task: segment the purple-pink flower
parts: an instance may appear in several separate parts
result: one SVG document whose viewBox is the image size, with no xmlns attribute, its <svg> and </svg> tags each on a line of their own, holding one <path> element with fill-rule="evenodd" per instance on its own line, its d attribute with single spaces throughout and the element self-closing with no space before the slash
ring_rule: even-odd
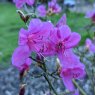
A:
<svg viewBox="0 0 95 95">
<path fill-rule="evenodd" d="M 20 31 L 19 36 L 19 45 L 24 45 L 22 46 L 27 45 L 29 47 L 30 51 L 36 51 L 36 52 L 40 49 L 40 45 L 45 41 L 46 41 L 47 38 L 49 34 L 51 29 L 52 29 L 53 25 L 49 22 L 40 22 L 42 21 L 38 19 L 34 19 L 32 20 L 31 20 L 29 25 L 28 30 L 23 29 L 23 27 Z"/>
<path fill-rule="evenodd" d="M 71 29 L 66 25 L 62 25 L 64 26 L 61 26 L 57 28 L 56 27 L 54 31 L 51 32 L 53 33 L 50 37 L 50 39 L 52 43 L 55 48 L 54 48 L 56 53 L 58 53 L 63 52 L 63 54 L 65 50 L 68 49 L 72 48 L 78 44 L 81 38 L 79 34 L 75 32 L 71 32 Z"/>
<path fill-rule="evenodd" d="M 90 18 L 92 21 L 93 22 L 95 23 L 95 9 L 91 11 L 88 11 L 85 16 L 86 18 Z"/>
<path fill-rule="evenodd" d="M 89 38 L 87 39 L 86 40 L 85 44 L 87 49 L 95 53 L 95 46 Z"/>
<path fill-rule="evenodd" d="M 16 5 L 17 8 L 22 8 L 25 3 L 29 5 L 30 6 L 34 4 L 35 0 L 13 0 L 13 1 Z"/>
<path fill-rule="evenodd" d="M 60 13 L 61 11 L 61 7 L 57 4 L 56 0 L 52 0 L 52 1 L 48 3 L 48 11 L 52 12 L 53 13 Z"/>
<path fill-rule="evenodd" d="M 44 17 L 47 15 L 51 15 L 54 14 L 62 12 L 61 11 L 61 7 L 57 4 L 57 0 L 53 0 L 50 2 L 48 2 L 48 8 L 46 9 L 45 5 L 42 4 L 37 7 L 37 11 L 39 16 Z"/>
<path fill-rule="evenodd" d="M 79 42 L 81 38 L 79 34 L 75 32 L 71 32 L 71 28 L 70 30 L 69 26 L 66 25 L 66 18 L 64 14 L 65 19 L 63 22 L 63 18 L 61 19 L 62 21 L 59 21 L 57 25 L 58 27 L 53 28 L 50 33 L 48 40 L 49 41 L 46 41 L 43 45 L 43 46 L 40 51 L 41 51 L 42 54 L 46 56 L 47 54 L 47 56 L 50 55 L 48 56 L 52 55 L 56 55 L 54 54 L 58 55 L 61 51 L 62 55 L 65 51 L 65 50 L 75 47 Z"/>
<path fill-rule="evenodd" d="M 73 50 L 69 50 L 65 51 L 65 52 L 63 56 L 60 55 L 59 60 L 60 58 L 61 62 L 60 60 L 61 64 L 62 69 L 61 67 L 60 77 L 61 76 L 64 83 L 64 84 L 68 90 L 73 91 L 75 90 L 72 80 L 73 79 L 79 79 L 84 77 L 86 73 L 85 72 L 85 66 L 80 62 L 78 57 L 71 51 Z"/>
<path fill-rule="evenodd" d="M 41 20 L 37 19 L 32 19 L 30 22 L 28 29 L 26 30 L 23 28 L 20 29 L 19 35 L 19 39 L 18 43 L 19 45 L 18 47 L 14 52 L 12 56 L 12 64 L 18 68 L 22 66 L 24 65 L 22 64 L 28 64 L 26 61 L 28 57 L 29 59 L 30 54 L 33 52 L 39 53 L 40 50 L 43 45 L 47 40 L 51 30 L 53 29 L 53 27 L 52 23 L 48 22 L 41 22 Z"/>
</svg>

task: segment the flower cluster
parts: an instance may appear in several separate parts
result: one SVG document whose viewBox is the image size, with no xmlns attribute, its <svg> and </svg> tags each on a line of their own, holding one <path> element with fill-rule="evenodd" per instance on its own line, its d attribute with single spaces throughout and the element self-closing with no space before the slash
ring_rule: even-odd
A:
<svg viewBox="0 0 95 95">
<path fill-rule="evenodd" d="M 12 64 L 20 70 L 27 69 L 29 69 L 30 64 L 31 66 L 31 61 L 30 56 L 32 52 L 35 52 L 37 55 L 42 56 L 42 55 L 46 57 L 51 56 L 57 56 L 59 58 L 60 62 L 61 69 L 60 70 L 60 76 L 63 80 L 64 84 L 68 90 L 69 89 L 70 91 L 74 91 L 74 86 L 72 82 L 72 79 L 77 79 L 82 78 L 85 74 L 85 66 L 80 62 L 79 57 L 78 57 L 73 53 L 72 48 L 76 46 L 79 42 L 81 38 L 79 34 L 75 32 L 71 32 L 71 30 L 67 24 L 66 23 L 66 16 L 65 13 L 55 26 L 50 22 L 49 21 L 45 22 L 43 22 L 39 19 L 33 19 L 31 20 L 27 30 L 23 28 L 21 29 L 20 30 L 19 35 L 18 46 L 15 50 L 12 56 Z M 74 93 L 77 95 L 78 95 L 78 92 Z"/>
<path fill-rule="evenodd" d="M 48 9 L 46 9 L 45 5 L 42 5 L 42 4 L 37 7 L 37 10 L 39 14 L 39 16 L 44 17 L 47 15 L 49 15 L 56 14 L 61 12 L 61 7 L 58 5 L 57 0 L 53 0 L 50 2 L 48 2 Z"/>
<path fill-rule="evenodd" d="M 50 2 L 48 2 L 48 9 L 46 9 L 46 6 L 42 4 L 37 7 L 37 11 L 39 14 L 39 16 L 44 17 L 48 14 L 48 15 L 60 13 L 61 11 L 61 7 L 58 5 L 57 0 L 53 0 Z M 26 4 L 30 6 L 32 6 L 35 2 L 35 0 L 13 0 L 13 1 L 16 5 L 16 6 L 19 10 L 21 8 Z"/>
</svg>

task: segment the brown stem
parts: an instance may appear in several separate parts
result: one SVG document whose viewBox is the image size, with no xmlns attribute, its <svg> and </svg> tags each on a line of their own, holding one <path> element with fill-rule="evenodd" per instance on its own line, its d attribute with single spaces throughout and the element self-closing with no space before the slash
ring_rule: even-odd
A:
<svg viewBox="0 0 95 95">
<path fill-rule="evenodd" d="M 24 78 L 25 70 L 22 70 L 20 73 L 20 88 L 19 95 L 24 95 L 25 93 L 25 88 L 26 84 L 23 83 Z"/>
<path fill-rule="evenodd" d="M 44 74 L 43 75 L 47 82 L 48 82 L 49 86 L 51 89 L 55 94 L 56 95 L 58 95 L 56 91 L 53 87 L 52 84 L 49 79 L 48 76 L 47 70 L 44 60 L 43 61 L 43 62 L 39 60 L 33 59 L 35 58 L 29 57 L 36 62 L 41 63 L 43 65 L 39 67 L 44 71 Z"/>
<path fill-rule="evenodd" d="M 82 95 L 87 95 L 84 91 L 77 83 L 74 79 L 73 81 L 74 85 L 77 87 Z"/>
<path fill-rule="evenodd" d="M 20 88 L 19 95 L 24 95 L 25 93 L 25 85 L 27 84 L 21 84 Z"/>
<path fill-rule="evenodd" d="M 49 86 L 55 94 L 56 95 L 58 95 L 56 91 L 52 85 L 47 75 L 45 73 L 44 77 L 48 83 L 49 85 Z"/>
<path fill-rule="evenodd" d="M 43 64 L 45 63 L 41 61 L 34 58 L 30 56 L 29 59 L 30 57 L 33 61 Z"/>
</svg>

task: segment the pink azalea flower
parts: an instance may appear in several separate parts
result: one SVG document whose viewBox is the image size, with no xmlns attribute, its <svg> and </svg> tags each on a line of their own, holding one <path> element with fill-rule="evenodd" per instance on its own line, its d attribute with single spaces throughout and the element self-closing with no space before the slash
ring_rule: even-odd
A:
<svg viewBox="0 0 95 95">
<path fill-rule="evenodd" d="M 91 22 L 95 22 L 95 10 L 91 10 L 93 11 L 88 11 L 85 16 L 87 18 L 89 18 L 93 21 Z"/>
<path fill-rule="evenodd" d="M 14 3 L 16 3 L 16 7 L 19 8 L 23 7 L 23 6 L 25 3 L 31 6 L 32 5 L 34 4 L 35 0 L 13 0 Z"/>
<path fill-rule="evenodd" d="M 52 11 L 52 13 L 60 13 L 61 11 L 61 7 L 55 2 L 57 1 L 53 2 L 55 1 L 52 1 L 48 3 L 48 9 Z"/>
<path fill-rule="evenodd" d="M 44 56 L 47 56 L 50 55 L 48 56 L 58 54 L 60 52 L 64 53 L 65 50 L 71 48 L 72 48 L 78 44 L 81 38 L 79 34 L 75 32 L 71 32 L 71 30 L 66 24 L 66 15 L 63 15 L 63 16 L 59 21 L 56 26 L 58 27 L 56 27 L 52 30 L 51 30 L 48 41 L 46 42 L 45 43 L 41 49 L 40 52 L 41 50 L 41 54 L 42 52 Z M 63 19 L 64 17 L 64 21 Z"/>
<path fill-rule="evenodd" d="M 80 35 L 79 34 L 74 32 L 72 34 L 70 29 L 67 25 L 63 25 L 65 26 L 62 26 L 58 28 L 53 29 L 50 34 L 48 41 L 47 41 L 42 45 L 44 46 L 40 49 L 40 53 L 44 55 L 45 56 L 50 56 L 59 55 L 59 53 L 60 53 L 64 54 L 65 50 L 72 48 L 78 44 L 80 40 Z"/>
<path fill-rule="evenodd" d="M 42 17 L 45 17 L 47 12 L 46 7 L 43 5 L 39 5 L 37 9 L 37 10 L 39 14 L 38 15 Z"/>
<path fill-rule="evenodd" d="M 50 39 L 52 43 L 55 47 L 55 50 L 54 50 L 56 53 L 63 52 L 67 49 L 69 49 L 75 47 L 79 42 L 81 38 L 79 34 L 75 32 L 71 32 L 70 28 L 66 25 L 63 25 L 63 26 L 56 28 L 52 33 L 50 37 Z"/>
<path fill-rule="evenodd" d="M 26 30 L 22 28 L 21 29 L 19 33 L 19 40 L 18 42 L 19 46 L 14 52 L 12 56 L 12 64 L 18 68 L 21 68 L 22 65 L 22 68 L 28 67 L 27 64 L 29 65 L 26 60 L 28 60 L 26 59 L 30 56 L 31 52 L 35 52 L 38 53 L 38 52 L 42 47 L 42 46 L 47 40 L 50 33 L 51 29 L 53 29 L 53 25 L 49 22 L 42 22 L 38 19 L 35 19 L 31 20 L 31 21 L 29 25 L 28 30 Z"/>
<path fill-rule="evenodd" d="M 57 21 L 56 27 L 59 27 L 63 25 L 66 25 L 66 14 L 63 14 L 63 15 L 58 22 Z"/>
<path fill-rule="evenodd" d="M 12 64 L 20 70 L 25 69 L 27 69 L 30 64 L 30 61 L 27 61 L 30 54 L 30 51 L 28 47 L 26 46 L 18 46 L 20 47 L 16 48 L 12 56 Z"/>
<path fill-rule="evenodd" d="M 60 60 L 62 68 L 60 74 L 60 76 L 61 76 L 64 83 L 64 84 L 68 90 L 73 91 L 75 90 L 72 80 L 73 79 L 79 79 L 84 77 L 86 73 L 85 72 L 85 66 L 80 62 L 78 57 L 71 51 L 73 50 L 67 50 L 67 52 L 66 50 L 64 54 L 63 57 L 60 53 L 59 58 L 61 61 Z"/>
<path fill-rule="evenodd" d="M 31 20 L 31 21 L 29 25 L 28 30 L 27 32 L 26 30 L 22 28 L 20 31 L 19 36 L 19 45 L 27 45 L 29 47 L 30 51 L 37 51 L 35 52 L 39 51 L 40 48 L 43 42 L 46 41 L 47 38 L 49 34 L 51 29 L 52 29 L 53 25 L 49 22 L 42 22 L 38 19 L 35 19 Z"/>
<path fill-rule="evenodd" d="M 86 39 L 86 43 L 84 44 L 86 44 L 86 48 L 91 51 L 95 53 L 95 46 L 90 39 Z"/>
</svg>

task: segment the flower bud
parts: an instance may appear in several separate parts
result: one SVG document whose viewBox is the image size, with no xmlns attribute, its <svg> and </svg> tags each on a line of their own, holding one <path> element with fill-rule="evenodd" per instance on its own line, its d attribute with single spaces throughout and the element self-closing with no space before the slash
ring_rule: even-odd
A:
<svg viewBox="0 0 95 95">
<path fill-rule="evenodd" d="M 19 13 L 20 17 L 22 20 L 23 21 L 25 22 L 23 23 L 27 23 L 28 19 L 29 21 L 30 15 L 25 15 L 22 11 L 18 10 L 16 11 Z"/>
<path fill-rule="evenodd" d="M 20 90 L 19 95 L 24 95 L 25 93 L 25 88 L 26 84 L 21 84 L 20 86 Z"/>
</svg>

